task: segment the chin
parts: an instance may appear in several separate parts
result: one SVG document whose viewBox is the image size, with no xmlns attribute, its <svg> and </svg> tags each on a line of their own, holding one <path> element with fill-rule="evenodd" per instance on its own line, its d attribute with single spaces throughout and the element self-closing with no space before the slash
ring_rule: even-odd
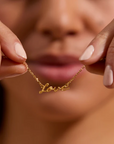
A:
<svg viewBox="0 0 114 144">
<path fill-rule="evenodd" d="M 70 86 L 70 89 L 66 91 L 61 92 L 63 91 L 44 93 L 40 94 L 38 93 L 40 89 L 37 82 L 31 77 L 29 73 L 26 74 L 19 77 L 4 80 L 4 83 L 6 87 L 8 87 L 9 90 L 12 94 L 12 96 L 9 96 L 11 102 L 12 101 L 12 105 L 15 105 L 14 101 L 16 101 L 16 105 L 17 107 L 17 102 L 19 107 L 22 106 L 20 107 L 26 108 L 29 114 L 41 119 L 49 121 L 58 122 L 66 122 L 75 121 L 83 117 L 87 114 L 96 109 L 109 95 L 112 91 L 105 88 L 102 84 L 102 77 L 100 76 L 95 76 L 88 74 L 85 75 L 84 73 L 80 74 L 73 82 Z"/>
<path fill-rule="evenodd" d="M 75 89 L 72 88 L 66 91 L 62 92 L 62 91 L 46 93 L 43 94 L 38 96 L 38 103 L 36 102 L 38 107 L 37 108 L 37 115 L 42 118 L 49 121 L 58 122 L 66 122 L 75 121 L 96 110 L 107 98 L 107 94 L 109 94 L 109 90 L 103 87 L 101 90 L 102 91 L 91 91 L 85 90 L 84 92 L 84 88 L 77 89 L 73 88 Z M 98 96 L 100 95 L 101 97 Z M 104 94 L 103 92 L 104 90 Z"/>
<path fill-rule="evenodd" d="M 75 121 L 79 119 L 85 115 L 85 114 L 89 112 L 94 105 L 90 104 L 89 106 L 86 100 L 85 102 L 79 98 L 70 90 L 67 91 L 63 92 L 58 91 L 60 92 L 54 93 L 54 92 L 43 94 L 42 95 L 39 100 L 39 107 L 37 113 L 38 111 L 38 116 L 46 120 L 56 122 L 66 122 Z"/>
</svg>

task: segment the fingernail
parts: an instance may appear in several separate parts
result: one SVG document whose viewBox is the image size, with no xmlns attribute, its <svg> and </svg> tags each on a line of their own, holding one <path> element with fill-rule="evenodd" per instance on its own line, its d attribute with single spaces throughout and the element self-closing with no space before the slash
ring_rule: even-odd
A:
<svg viewBox="0 0 114 144">
<path fill-rule="evenodd" d="M 86 60 L 90 58 L 92 55 L 94 51 L 94 49 L 93 45 L 90 45 L 85 51 L 79 59 L 79 60 L 83 61 L 81 60 Z"/>
<path fill-rule="evenodd" d="M 27 59 L 27 56 L 25 51 L 21 44 L 17 43 L 15 43 L 15 50 L 18 56 L 23 57 L 21 58 Z"/>
<path fill-rule="evenodd" d="M 103 82 L 105 86 L 109 86 L 113 84 L 113 72 L 110 65 L 107 65 L 105 69 Z"/>
</svg>

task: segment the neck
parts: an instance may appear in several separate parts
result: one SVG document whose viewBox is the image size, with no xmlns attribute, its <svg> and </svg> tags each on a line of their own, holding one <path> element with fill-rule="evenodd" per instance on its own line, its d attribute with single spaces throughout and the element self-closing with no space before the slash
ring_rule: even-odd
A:
<svg viewBox="0 0 114 144">
<path fill-rule="evenodd" d="M 28 113 L 27 109 L 23 106 L 22 105 L 21 107 L 19 102 L 9 101 L 8 99 L 8 106 L 6 109 L 6 114 L 4 122 L 4 128 L 2 134 L 2 144 L 26 144 L 24 143 L 30 144 L 34 143 L 35 144 L 62 144 L 60 143 L 65 144 L 69 143 L 74 144 L 78 143 L 79 144 L 84 144 L 85 142 L 89 144 L 93 143 L 101 144 L 114 143 L 113 135 L 114 131 L 113 122 L 114 124 L 114 111 L 113 113 L 114 105 L 114 98 L 112 98 L 107 104 L 103 103 L 102 107 L 98 108 L 93 112 L 92 113 L 87 115 L 78 121 L 66 123 L 48 122 L 45 120 L 41 119 L 33 114 L 33 113 L 29 111 Z"/>
</svg>

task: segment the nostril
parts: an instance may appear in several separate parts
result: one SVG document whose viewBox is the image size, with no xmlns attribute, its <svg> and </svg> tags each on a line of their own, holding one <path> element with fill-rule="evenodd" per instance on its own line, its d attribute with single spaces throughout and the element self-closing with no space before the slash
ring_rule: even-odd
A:
<svg viewBox="0 0 114 144">
<path fill-rule="evenodd" d="M 51 30 L 45 29 L 44 30 L 43 29 L 41 33 L 45 36 L 48 37 L 50 37 L 51 36 L 55 38 L 60 38 L 66 35 L 67 36 L 75 36 L 76 34 L 76 32 L 72 30 L 71 31 L 67 31 L 65 35 L 65 33 L 61 33 L 61 31 L 56 31 L 56 33 L 53 33 Z"/>
<path fill-rule="evenodd" d="M 70 31 L 66 33 L 68 34 L 66 35 L 73 36 L 76 34 L 74 31 Z"/>
<path fill-rule="evenodd" d="M 41 33 L 45 36 L 51 36 L 51 31 L 47 30 L 45 30 Z"/>
</svg>

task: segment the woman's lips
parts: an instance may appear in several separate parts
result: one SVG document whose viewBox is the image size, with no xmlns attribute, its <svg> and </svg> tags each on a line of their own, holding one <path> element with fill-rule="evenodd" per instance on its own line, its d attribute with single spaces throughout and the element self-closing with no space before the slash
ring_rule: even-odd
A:
<svg viewBox="0 0 114 144">
<path fill-rule="evenodd" d="M 37 60 L 32 61 L 28 61 L 29 66 L 36 76 L 39 78 L 41 77 L 45 79 L 43 80 L 50 81 L 59 83 L 63 82 L 67 82 L 68 81 L 81 69 L 82 65 L 79 61 L 75 59 L 70 57 L 71 58 L 67 57 L 50 57 L 44 58 L 44 57 Z"/>
</svg>

